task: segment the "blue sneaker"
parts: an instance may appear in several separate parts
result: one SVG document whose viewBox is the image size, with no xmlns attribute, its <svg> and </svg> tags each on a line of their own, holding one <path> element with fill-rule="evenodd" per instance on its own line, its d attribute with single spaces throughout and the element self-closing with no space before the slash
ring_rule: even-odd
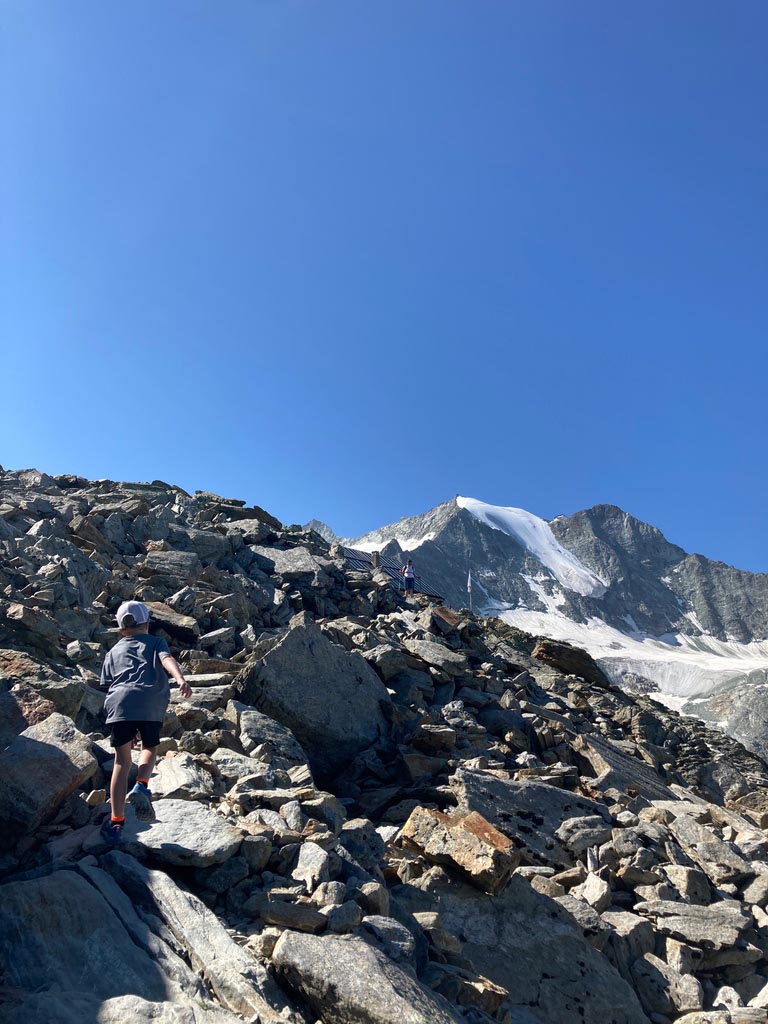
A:
<svg viewBox="0 0 768 1024">
<path fill-rule="evenodd" d="M 134 808 L 137 820 L 144 821 L 152 821 L 156 818 L 149 789 L 144 783 L 137 782 L 127 797 L 128 801 Z"/>
<path fill-rule="evenodd" d="M 100 830 L 100 835 L 102 839 L 110 845 L 116 845 L 121 841 L 123 832 L 124 822 L 112 822 L 108 815 L 102 823 Z"/>
</svg>

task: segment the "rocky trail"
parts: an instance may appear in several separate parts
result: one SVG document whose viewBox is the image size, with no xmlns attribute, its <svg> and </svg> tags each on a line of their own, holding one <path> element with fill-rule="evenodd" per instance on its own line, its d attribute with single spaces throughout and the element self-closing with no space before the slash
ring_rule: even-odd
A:
<svg viewBox="0 0 768 1024">
<path fill-rule="evenodd" d="M 284 526 L 262 509 L 202 491 L 193 495 L 161 482 L 132 484 L 0 469 L 0 1020 L 5 1024 L 236 1024 L 633 1024 L 768 1023 L 768 767 L 732 739 L 613 686 L 585 652 L 420 597 L 404 600 L 384 573 L 351 570 L 340 547 L 313 531 Z M 99 838 L 112 764 L 98 683 L 103 655 L 117 639 L 114 610 L 127 598 L 144 600 L 194 688 L 189 701 L 173 691 L 151 787 L 158 817 L 151 823 L 128 818 L 123 843 L 111 850 Z"/>
</svg>

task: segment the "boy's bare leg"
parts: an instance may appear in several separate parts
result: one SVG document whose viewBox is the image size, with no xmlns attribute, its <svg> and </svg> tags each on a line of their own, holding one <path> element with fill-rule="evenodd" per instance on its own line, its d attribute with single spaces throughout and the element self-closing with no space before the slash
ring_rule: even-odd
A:
<svg viewBox="0 0 768 1024">
<path fill-rule="evenodd" d="M 147 748 L 142 746 L 139 762 L 137 783 L 128 795 L 128 800 L 134 808 L 138 821 L 152 821 L 156 818 L 148 786 L 150 777 L 156 760 L 157 747 Z"/>
<path fill-rule="evenodd" d="M 142 747 L 138 768 L 138 779 L 149 781 L 154 768 L 157 756 L 157 747 L 149 748 Z"/>
<path fill-rule="evenodd" d="M 120 819 L 124 817 L 129 775 L 132 763 L 131 751 L 133 743 L 129 742 L 114 749 L 115 759 L 110 788 L 111 808 L 112 817 Z"/>
</svg>

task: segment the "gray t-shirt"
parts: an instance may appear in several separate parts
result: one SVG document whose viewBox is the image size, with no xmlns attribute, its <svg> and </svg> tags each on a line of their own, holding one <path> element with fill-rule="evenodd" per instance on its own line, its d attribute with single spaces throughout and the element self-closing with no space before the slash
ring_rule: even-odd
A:
<svg viewBox="0 0 768 1024">
<path fill-rule="evenodd" d="M 108 690 L 105 706 L 107 724 L 120 721 L 141 721 L 162 722 L 170 699 L 170 688 L 167 674 L 161 663 L 161 655 L 170 653 L 166 640 L 147 634 L 138 634 L 130 637 L 124 637 L 110 650 L 105 659 L 101 675 L 101 689 Z"/>
</svg>

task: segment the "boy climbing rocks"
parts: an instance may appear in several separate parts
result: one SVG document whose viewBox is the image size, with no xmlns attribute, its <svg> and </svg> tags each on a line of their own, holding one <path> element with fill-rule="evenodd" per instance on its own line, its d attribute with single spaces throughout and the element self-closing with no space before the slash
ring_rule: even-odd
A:
<svg viewBox="0 0 768 1024">
<path fill-rule="evenodd" d="M 138 733 L 142 747 L 138 770 L 138 780 L 128 797 L 139 820 L 151 820 L 155 817 L 148 784 L 155 763 L 161 728 L 170 697 L 169 673 L 178 684 L 182 697 L 190 698 L 192 691 L 165 641 L 149 634 L 149 609 L 140 601 L 126 601 L 119 607 L 116 618 L 123 638 L 106 655 L 101 676 L 101 689 L 108 691 L 105 702 L 106 722 L 110 729 L 110 741 L 115 753 L 115 758 L 110 790 L 111 818 L 106 818 L 101 828 L 101 835 L 108 842 L 114 844 L 120 840 L 125 820 L 125 806 L 129 774 L 132 763 L 131 751 Z"/>
</svg>

